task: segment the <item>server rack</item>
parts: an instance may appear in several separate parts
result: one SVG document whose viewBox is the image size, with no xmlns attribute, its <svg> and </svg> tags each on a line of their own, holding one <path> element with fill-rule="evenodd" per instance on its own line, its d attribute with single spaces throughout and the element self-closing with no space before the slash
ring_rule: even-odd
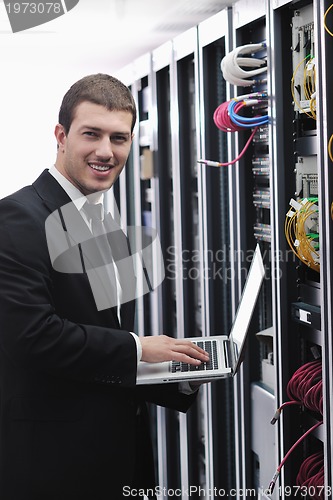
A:
<svg viewBox="0 0 333 500">
<path fill-rule="evenodd" d="M 159 295 L 159 306 L 160 320 L 159 331 L 175 337 L 176 336 L 177 312 L 176 302 L 175 271 L 170 258 L 175 247 L 173 230 L 174 224 L 173 193 L 171 152 L 172 138 L 170 112 L 170 66 L 172 58 L 172 41 L 153 51 L 152 58 L 151 78 L 155 105 L 155 124 L 153 135 L 155 175 L 154 179 L 155 185 L 155 196 L 158 200 L 156 206 L 159 212 L 159 216 L 157 221 L 164 257 L 166 277 L 162 285 Z M 179 484 L 180 459 L 179 450 L 179 427 L 176 415 L 166 409 L 158 408 L 157 416 L 158 435 L 163 437 L 157 446 L 158 454 L 158 473 L 159 483 L 167 487 L 174 487 Z"/>
<path fill-rule="evenodd" d="M 268 479 L 269 463 L 274 471 L 276 467 L 274 439 L 274 430 L 269 429 L 269 408 L 274 409 L 274 380 L 267 375 L 263 376 L 263 360 L 267 361 L 266 350 L 272 358 L 271 346 L 268 347 L 257 339 L 262 337 L 270 343 L 273 330 L 272 315 L 272 283 L 270 278 L 271 260 L 271 231 L 269 145 L 267 124 L 255 128 L 256 134 L 244 152 L 244 146 L 252 135 L 253 129 L 243 128 L 235 133 L 232 158 L 240 157 L 238 163 L 230 167 L 231 202 L 234 214 L 232 238 L 232 246 L 233 250 L 231 262 L 236 276 L 233 293 L 233 300 L 236 305 L 239 300 L 246 275 L 249 258 L 256 244 L 260 244 L 265 260 L 266 275 L 255 313 L 249 329 L 250 337 L 247 348 L 248 354 L 240 372 L 234 382 L 234 398 L 235 432 L 238 437 L 235 450 L 236 466 L 236 489 L 240 498 L 242 492 L 255 490 L 262 496 L 260 491 Z M 262 48 L 255 53 L 257 59 L 266 60 L 266 49 L 265 45 L 267 34 L 268 4 L 263 2 L 245 2 L 239 1 L 233 6 L 232 15 L 233 23 L 232 27 L 233 39 L 231 50 L 235 51 L 242 48 L 245 52 L 248 45 L 264 44 Z M 230 95 L 236 98 L 259 92 L 267 92 L 267 71 L 254 79 L 255 84 L 248 85 L 245 76 L 235 85 L 230 77 Z M 263 109 L 257 108 L 253 114 L 267 114 L 267 103 L 263 101 Z M 269 364 L 264 364 L 268 375 L 273 367 Z M 267 456 L 267 450 L 269 443 L 273 447 Z M 261 411 L 260 420 L 257 413 L 260 405 Z M 254 334 L 261 333 L 260 337 Z"/>
<path fill-rule="evenodd" d="M 197 104 L 196 72 L 197 62 L 196 27 L 177 37 L 173 42 L 172 83 L 172 97 L 174 104 L 172 119 L 174 123 L 178 122 L 173 137 L 173 177 L 175 189 L 175 213 L 181 214 L 181 220 L 174 226 L 179 238 L 175 240 L 176 246 L 177 258 L 181 272 L 178 277 L 178 290 L 181 294 L 176 300 L 181 303 L 183 319 L 177 326 L 177 336 L 183 337 L 200 335 L 202 331 L 202 278 L 200 274 L 201 257 L 193 261 L 192 254 L 197 253 L 199 257 L 200 240 L 202 233 L 200 226 L 198 201 L 198 176 L 195 159 L 197 150 L 196 129 L 198 112 Z M 181 479 L 181 485 L 195 484 L 194 481 L 201 483 L 203 474 L 202 469 L 203 444 L 202 439 L 202 420 L 200 416 L 200 398 L 196 403 L 195 411 L 191 410 L 188 415 L 179 415 L 180 419 Z M 194 456 L 200 459 L 193 460 Z"/>
<path fill-rule="evenodd" d="M 271 28 L 272 65 L 275 71 L 272 77 L 272 93 L 279 102 L 283 103 L 280 109 L 275 105 L 275 115 L 276 121 L 272 128 L 274 146 L 275 204 L 274 208 L 276 233 L 275 238 L 276 245 L 284 251 L 287 257 L 286 237 L 281 230 L 283 204 L 290 205 L 288 199 L 304 200 L 308 197 L 316 197 L 320 207 L 321 199 L 314 180 L 309 192 L 307 180 L 310 176 L 319 181 L 318 160 L 318 131 L 323 125 L 318 118 L 314 120 L 302 93 L 302 82 L 297 81 L 298 69 L 304 67 L 306 72 L 306 63 L 315 53 L 317 58 L 318 45 L 315 34 L 319 26 L 314 19 L 315 4 L 311 2 L 275 4 L 272 9 Z M 280 280 L 281 289 L 276 292 L 277 316 L 279 327 L 276 339 L 278 354 L 277 406 L 287 399 L 286 389 L 289 381 L 296 369 L 322 355 L 322 335 L 318 326 L 298 322 L 296 312 L 296 323 L 294 308 L 320 307 L 321 274 L 300 260 L 286 259 L 281 265 L 281 271 L 286 277 Z M 298 437 L 320 418 L 320 414 L 310 415 L 306 410 L 283 415 L 279 430 L 279 461 L 286 454 Z M 294 460 L 289 462 L 282 472 L 280 484 L 284 492 L 287 486 L 296 486 L 297 474 L 302 462 L 314 452 L 322 449 L 322 428 L 320 432 L 312 433 L 293 453 Z M 290 84 L 284 80 L 281 69 L 283 65 Z M 282 29 L 289 36 L 281 43 Z M 303 177 L 301 191 L 297 178 Z M 286 209 L 285 220 L 293 214 Z M 288 133 L 287 123 L 291 126 L 292 134 Z M 278 171 L 277 165 L 284 165 L 282 169 Z M 320 78 L 319 72 L 316 85 Z M 325 474 L 328 481 L 327 470 Z M 317 227 L 314 232 L 319 232 Z"/>
<path fill-rule="evenodd" d="M 205 273 L 204 308 L 206 327 L 206 334 L 222 334 L 230 331 L 233 311 L 230 306 L 233 284 L 230 275 L 230 250 L 232 226 L 229 194 L 230 190 L 228 168 L 211 169 L 200 166 L 201 177 L 203 226 L 205 240 L 203 255 Z M 231 46 L 231 9 L 226 9 L 198 25 L 199 66 L 200 125 L 199 130 L 200 158 L 220 158 L 227 162 L 229 155 L 228 146 L 231 142 L 229 137 L 221 135 L 213 122 L 213 116 L 216 108 L 229 94 L 230 90 L 223 80 L 220 65 L 222 59 Z M 207 472 L 210 476 L 210 489 L 229 490 L 235 487 L 236 477 L 234 466 L 235 460 L 234 454 L 236 438 L 233 417 L 233 384 L 231 379 L 217 382 L 205 388 L 206 419 L 207 419 L 205 436 L 208 449 Z M 216 218 L 216 213 L 220 213 L 220 217 Z"/>
<path fill-rule="evenodd" d="M 297 495 L 296 479 L 301 463 L 314 452 L 323 450 L 326 496 L 332 481 L 332 308 L 331 281 L 332 259 L 331 242 L 332 220 L 331 138 L 333 130 L 331 114 L 332 50 L 333 38 L 327 29 L 329 1 L 237 0 L 230 9 L 226 9 L 125 68 L 118 76 L 130 86 L 138 104 L 141 125 L 134 142 L 132 154 L 116 195 L 128 223 L 142 225 L 144 212 L 159 232 L 166 265 L 166 278 L 158 290 L 139 300 L 138 331 L 143 335 L 166 333 L 175 336 L 211 335 L 228 332 L 238 303 L 252 251 L 258 241 L 265 257 L 266 277 L 250 329 L 251 339 L 240 374 L 232 381 L 221 381 L 201 388 L 197 403 L 186 416 L 160 409 L 152 410 L 158 484 L 172 489 L 196 486 L 205 489 L 207 498 L 218 498 L 218 490 L 232 491 L 236 499 L 255 493 L 258 498 L 284 498 Z M 245 131 L 229 134 L 218 131 L 211 118 L 218 103 L 258 90 L 267 93 L 267 103 L 257 113 L 268 114 L 269 125 L 261 128 L 240 160 L 234 165 L 218 168 L 197 164 L 197 159 L 204 158 L 226 163 L 238 156 L 251 132 Z M 295 370 L 317 356 L 322 360 L 323 416 L 302 406 L 285 409 L 275 427 L 269 423 L 274 413 L 288 398 L 287 385 Z M 284 226 L 292 197 L 298 203 L 310 195 L 315 199 L 315 220 L 312 224 L 313 254 L 319 253 L 320 273 L 300 259 L 287 241 Z M 267 60 L 267 72 L 250 88 L 232 84 L 222 77 L 220 62 L 230 52 L 241 45 L 258 43 L 263 39 L 267 45 L 257 56 Z M 273 493 L 268 494 L 271 477 L 298 437 L 322 418 L 324 422 L 299 445 L 281 470 Z M 308 82 L 312 70 L 305 65 L 315 52 L 316 79 L 315 84 L 316 104 L 306 94 L 296 68 L 303 68 Z M 139 169 L 147 157 L 152 165 L 151 175 L 143 179 Z M 220 279 L 216 264 L 224 277 L 233 272 L 234 279 Z M 193 489 L 192 498 L 200 497 Z M 316 121 L 307 112 L 316 114 Z"/>
</svg>

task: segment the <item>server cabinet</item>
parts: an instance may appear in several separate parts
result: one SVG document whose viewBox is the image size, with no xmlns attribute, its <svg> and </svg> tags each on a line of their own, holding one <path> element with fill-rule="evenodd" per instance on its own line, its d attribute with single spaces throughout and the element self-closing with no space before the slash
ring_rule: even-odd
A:
<svg viewBox="0 0 333 500">
<path fill-rule="evenodd" d="M 172 259 L 175 249 L 173 186 L 172 159 L 172 144 L 170 82 L 170 67 L 172 59 L 172 43 L 171 41 L 156 49 L 152 54 L 152 66 L 151 77 L 153 92 L 153 98 L 155 114 L 153 134 L 154 166 L 154 196 L 156 200 L 156 227 L 160 235 L 165 267 L 165 278 L 159 291 L 159 306 L 158 311 L 159 331 L 177 338 L 177 314 L 176 285 L 176 269 Z M 157 418 L 158 434 L 161 438 L 157 444 L 156 451 L 158 459 L 158 484 L 168 488 L 178 488 L 180 484 L 180 457 L 179 434 L 179 422 L 178 415 L 166 409 L 157 408 Z"/>
<path fill-rule="evenodd" d="M 234 212 L 234 229 L 232 233 L 233 263 L 236 278 L 233 293 L 233 300 L 237 305 L 241 293 L 252 252 L 256 244 L 260 245 L 264 260 L 266 274 L 249 330 L 249 338 L 246 357 L 241 370 L 234 382 L 235 432 L 239 435 L 235 450 L 236 476 L 238 497 L 245 491 L 256 491 L 259 498 L 265 498 L 270 470 L 275 471 L 277 465 L 275 441 L 275 429 L 270 429 L 267 412 L 262 411 L 262 421 L 257 419 L 258 406 L 265 408 L 274 408 L 275 394 L 275 380 L 273 339 L 275 330 L 272 312 L 272 300 L 274 284 L 272 277 L 272 234 L 273 224 L 271 211 L 272 193 L 271 175 L 272 171 L 268 118 L 268 54 L 267 50 L 268 22 L 268 2 L 248 2 L 238 1 L 233 6 L 233 37 L 232 52 L 235 58 L 226 57 L 224 64 L 224 74 L 231 87 L 231 92 L 235 99 L 242 99 L 250 104 L 239 113 L 246 117 L 235 132 L 235 145 L 232 157 L 240 159 L 230 169 L 230 178 L 232 195 L 230 202 Z M 266 443 L 259 438 L 264 434 L 268 438 Z M 235 59 L 241 69 L 233 67 Z M 272 448 L 268 450 L 268 442 Z"/>
<path fill-rule="evenodd" d="M 231 300 L 232 294 L 232 282 L 230 262 L 230 238 L 232 230 L 230 205 L 229 174 L 228 167 L 210 168 L 200 164 L 199 168 L 201 179 L 201 209 L 203 224 L 203 255 L 204 277 L 203 309 L 206 335 L 228 334 L 231 328 L 232 316 Z M 229 91 L 221 73 L 221 61 L 231 47 L 231 9 L 226 9 L 198 25 L 199 63 L 200 124 L 198 143 L 200 147 L 199 153 L 200 159 L 211 158 L 227 162 L 229 157 L 228 147 L 229 137 L 221 134 L 213 121 L 214 113 L 219 104 L 227 98 Z M 210 480 L 211 489 L 230 491 L 236 486 L 235 466 L 235 431 L 233 417 L 233 383 L 231 379 L 225 379 L 206 386 L 204 395 L 206 424 L 206 470 Z"/>
<path fill-rule="evenodd" d="M 177 299 L 180 315 L 178 316 L 177 335 L 181 337 L 187 337 L 201 335 L 204 329 L 202 305 L 203 279 L 202 272 L 202 219 L 199 211 L 200 195 L 198 188 L 199 180 L 196 160 L 198 152 L 197 134 L 198 112 L 198 93 L 197 78 L 198 64 L 197 41 L 197 28 L 192 28 L 173 40 L 173 60 L 171 68 L 171 120 L 174 127 L 172 138 L 174 190 L 174 210 L 179 216 L 175 222 L 175 244 L 178 273 L 177 280 Z M 205 440 L 202 413 L 202 398 L 201 393 L 187 415 L 179 415 L 181 460 L 181 484 L 186 487 L 192 486 L 205 487 L 207 478 L 205 472 Z"/>
<path fill-rule="evenodd" d="M 321 199 L 318 187 L 320 180 L 318 157 L 318 132 L 323 126 L 316 111 L 316 87 L 321 78 L 320 72 L 313 73 L 319 68 L 317 33 L 318 25 L 315 19 L 315 4 L 311 2 L 275 3 L 272 7 L 270 29 L 271 27 L 272 94 L 274 98 L 272 105 L 272 134 L 275 196 L 274 194 L 275 246 L 285 258 L 276 266 L 281 277 L 276 288 L 275 315 L 277 322 L 276 346 L 277 354 L 277 407 L 290 398 L 289 384 L 297 370 L 317 360 L 320 367 L 322 355 L 322 338 L 320 323 L 314 320 L 316 315 L 320 316 L 320 307 L 325 308 L 320 299 L 321 279 L 321 239 L 319 235 L 319 223 Z M 308 409 L 306 403 L 302 410 L 283 412 L 279 428 L 279 462 L 283 461 L 289 450 L 293 450 L 293 460 L 289 460 L 281 471 L 280 486 L 283 495 L 302 486 L 298 476 L 308 457 L 323 453 L 322 430 L 310 434 L 301 444 L 293 449 L 293 445 L 313 424 L 318 425 L 323 418 L 321 412 L 312 408 Z M 309 308 L 312 312 L 313 321 L 305 322 L 303 316 Z M 303 250 L 305 244 L 309 249 L 309 255 L 305 257 Z M 298 236 L 304 227 L 304 236 Z M 302 206 L 300 213 L 297 202 Z M 295 255 L 290 256 L 290 248 Z M 315 490 L 307 492 L 310 496 Z"/>
</svg>

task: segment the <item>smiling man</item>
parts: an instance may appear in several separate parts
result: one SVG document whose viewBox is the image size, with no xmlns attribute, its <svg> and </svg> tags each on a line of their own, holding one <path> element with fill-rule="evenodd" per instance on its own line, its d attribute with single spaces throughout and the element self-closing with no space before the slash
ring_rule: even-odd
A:
<svg viewBox="0 0 333 500">
<path fill-rule="evenodd" d="M 76 107 L 70 129 L 66 130 L 64 125 L 60 124 L 56 126 L 55 133 L 59 147 L 56 166 L 60 173 L 70 181 L 79 191 L 85 195 L 109 189 L 117 179 L 123 169 L 130 151 L 133 136 L 132 132 L 133 120 L 131 113 L 121 110 L 110 111 L 104 107 L 90 102 L 82 102 Z"/>
<path fill-rule="evenodd" d="M 63 210 L 70 204 L 76 227 L 95 243 L 92 220 L 85 208 L 87 202 L 103 202 L 103 193 L 114 184 L 125 165 L 131 146 L 137 110 L 132 96 L 125 84 L 108 75 L 89 75 L 75 83 L 64 96 L 55 130 L 58 150 L 55 165 L 44 171 L 34 183 L 0 201 L 0 498 L 6 500 L 100 500 L 121 499 L 128 489 L 154 491 L 154 469 L 146 402 L 152 402 L 185 412 L 194 400 L 196 394 L 187 394 L 176 385 L 137 387 L 136 382 L 138 361 L 155 362 L 170 360 L 183 361 L 196 365 L 208 359 L 207 353 L 190 342 L 159 335 L 139 338 L 133 331 L 134 301 L 100 310 L 96 306 L 87 273 L 68 270 L 63 272 L 52 265 L 44 223 L 54 212 L 59 215 L 59 239 L 72 239 Z M 105 279 L 115 289 L 115 274 Z M 79 266 L 83 258 L 78 251 L 75 265 Z M 53 235 L 56 245 L 58 235 Z"/>
</svg>

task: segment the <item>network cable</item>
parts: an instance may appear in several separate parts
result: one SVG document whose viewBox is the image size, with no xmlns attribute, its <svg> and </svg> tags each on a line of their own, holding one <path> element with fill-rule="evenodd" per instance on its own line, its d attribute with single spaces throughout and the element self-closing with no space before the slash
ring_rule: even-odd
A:
<svg viewBox="0 0 333 500">
<path fill-rule="evenodd" d="M 282 411 L 286 406 L 293 405 L 303 405 L 308 409 L 323 414 L 323 403 L 322 380 L 322 364 L 320 358 L 307 363 L 298 368 L 289 381 L 286 390 L 289 401 L 284 402 L 277 410 L 271 421 L 271 424 L 275 424 L 280 417 Z"/>
<path fill-rule="evenodd" d="M 316 119 L 316 91 L 315 87 L 316 75 L 316 70 L 315 59 L 312 55 L 308 54 L 305 58 L 301 60 L 295 69 L 291 81 L 291 93 L 295 104 L 301 112 L 305 114 L 311 118 Z M 309 108 L 309 113 L 303 103 L 296 98 L 295 89 L 295 79 L 298 72 L 300 68 L 304 63 L 302 84 L 301 86 L 303 90 L 305 101 L 309 103 L 308 110 Z"/>
<path fill-rule="evenodd" d="M 197 162 L 210 166 L 218 167 L 231 165 L 239 161 L 245 153 L 253 139 L 258 128 L 258 127 L 268 123 L 268 114 L 262 114 L 252 117 L 246 117 L 239 114 L 240 110 L 247 107 L 253 108 L 255 109 L 257 105 L 267 104 L 267 92 L 256 92 L 250 94 L 239 96 L 218 106 L 214 113 L 213 118 L 215 125 L 224 132 L 237 132 L 242 130 L 253 129 L 250 136 L 240 154 L 233 160 L 224 163 L 216 161 L 201 159 Z"/>
<path fill-rule="evenodd" d="M 287 394 L 290 400 L 283 403 L 276 411 L 271 421 L 273 425 L 280 417 L 282 410 L 287 406 L 294 405 L 303 406 L 310 410 L 323 415 L 323 401 L 322 378 L 322 363 L 320 359 L 309 362 L 301 366 L 293 375 L 287 385 Z M 283 467 L 290 455 L 295 449 L 306 437 L 323 423 L 321 419 L 309 429 L 293 444 L 284 457 L 278 467 L 269 485 L 269 490 L 271 494 L 275 487 L 278 478 Z"/>
<path fill-rule="evenodd" d="M 285 221 L 285 233 L 286 239 L 290 247 L 295 254 L 305 265 L 318 272 L 320 271 L 319 252 L 319 237 L 318 233 L 311 231 L 313 225 L 317 227 L 318 214 L 318 198 L 305 198 L 299 202 L 293 199 L 290 200 L 291 209 L 287 213 Z"/>
<path fill-rule="evenodd" d="M 323 414 L 323 402 L 322 379 L 322 364 L 320 359 L 309 362 L 301 366 L 294 374 L 288 382 L 286 391 L 289 399 L 293 401 L 297 401 L 305 406 L 307 409 Z"/>
<path fill-rule="evenodd" d="M 301 465 L 298 473 L 296 479 L 296 484 L 300 487 L 301 491 L 305 492 L 314 500 L 321 500 L 325 498 L 324 493 L 324 456 L 322 450 L 311 455 L 305 459 Z"/>
<path fill-rule="evenodd" d="M 268 489 L 271 495 L 273 493 L 275 486 L 281 471 L 284 465 L 291 454 L 304 439 L 309 435 L 317 428 L 324 423 L 322 422 L 324 421 L 320 421 L 315 424 L 302 435 L 292 446 L 288 451 L 279 465 L 269 485 Z"/>
<path fill-rule="evenodd" d="M 253 57 L 252 54 L 262 50 L 267 47 L 265 42 L 260 42 L 262 43 L 244 45 L 237 47 L 224 57 L 221 62 L 221 69 L 224 79 L 233 85 L 245 87 L 246 86 L 251 86 L 261 82 L 253 78 L 267 71 L 267 60 Z M 245 55 L 250 55 L 247 57 L 240 57 Z"/>
</svg>

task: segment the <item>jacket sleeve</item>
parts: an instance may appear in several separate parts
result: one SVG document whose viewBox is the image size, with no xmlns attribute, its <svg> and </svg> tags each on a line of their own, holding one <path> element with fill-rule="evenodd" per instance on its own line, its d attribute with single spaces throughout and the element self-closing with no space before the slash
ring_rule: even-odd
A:
<svg viewBox="0 0 333 500">
<path fill-rule="evenodd" d="M 52 277 L 54 273 L 51 265 L 46 242 L 42 203 L 32 202 L 32 206 L 14 199 L 4 199 L 0 203 L 0 348 L 11 362 L 22 369 L 41 371 L 55 376 L 96 383 L 122 385 L 126 387 L 135 387 L 137 361 L 135 340 L 129 332 L 98 325 L 98 321 L 82 324 L 59 315 L 55 301 L 55 285 Z M 82 299 L 82 297 L 72 297 L 73 301 Z M 79 305 L 85 309 L 85 302 Z"/>
</svg>

